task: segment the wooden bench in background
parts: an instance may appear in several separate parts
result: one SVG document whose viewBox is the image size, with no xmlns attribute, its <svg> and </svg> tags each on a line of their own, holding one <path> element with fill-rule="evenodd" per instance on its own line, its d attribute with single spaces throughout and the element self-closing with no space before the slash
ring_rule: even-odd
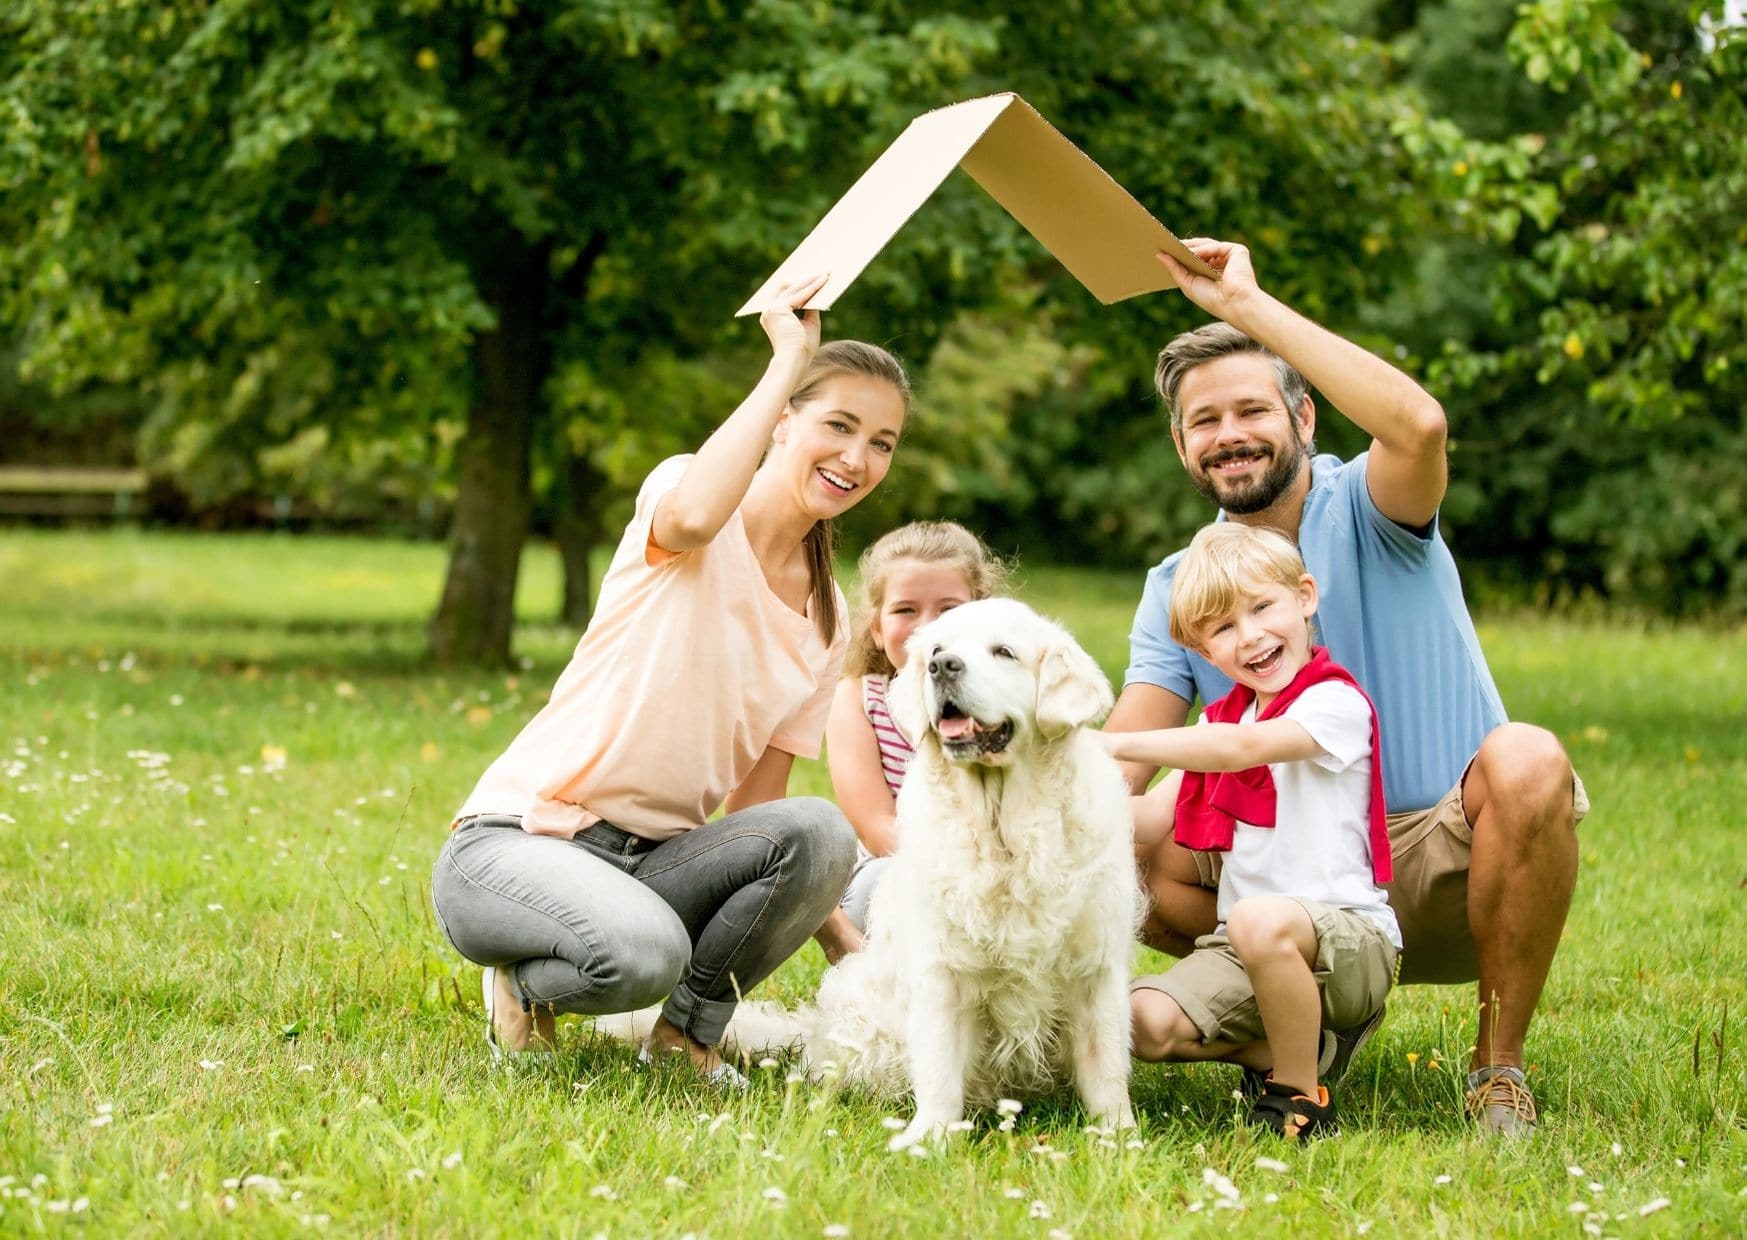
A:
<svg viewBox="0 0 1747 1240">
<path fill-rule="evenodd" d="M 148 483 L 147 471 L 138 468 L 38 466 L 0 466 L 0 516 L 57 517 L 110 517 L 124 519 L 139 513 Z"/>
</svg>

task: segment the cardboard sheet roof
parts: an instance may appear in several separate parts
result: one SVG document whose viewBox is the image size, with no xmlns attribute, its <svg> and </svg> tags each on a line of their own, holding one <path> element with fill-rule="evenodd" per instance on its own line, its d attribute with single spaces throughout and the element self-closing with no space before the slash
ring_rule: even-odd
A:
<svg viewBox="0 0 1747 1240">
<path fill-rule="evenodd" d="M 1104 304 L 1176 286 L 1154 255 L 1162 249 L 1203 274 L 1215 274 L 1104 170 L 1015 93 L 1003 93 L 973 99 L 929 112 L 913 121 L 838 202 L 737 313 L 743 316 L 761 311 L 784 282 L 829 272 L 828 283 L 806 306 L 828 310 L 955 167 L 962 167 Z"/>
</svg>

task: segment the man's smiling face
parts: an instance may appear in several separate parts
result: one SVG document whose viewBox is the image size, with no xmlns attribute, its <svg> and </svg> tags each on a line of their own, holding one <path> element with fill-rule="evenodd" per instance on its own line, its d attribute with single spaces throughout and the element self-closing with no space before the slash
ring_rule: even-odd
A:
<svg viewBox="0 0 1747 1240">
<path fill-rule="evenodd" d="M 1173 427 L 1173 440 L 1195 488 L 1230 514 L 1245 515 L 1266 510 L 1285 494 L 1305 466 L 1313 420 L 1307 403 L 1301 410 L 1286 410 L 1272 361 L 1255 353 L 1237 353 L 1197 366 L 1183 377 L 1178 392 L 1182 427 Z"/>
</svg>

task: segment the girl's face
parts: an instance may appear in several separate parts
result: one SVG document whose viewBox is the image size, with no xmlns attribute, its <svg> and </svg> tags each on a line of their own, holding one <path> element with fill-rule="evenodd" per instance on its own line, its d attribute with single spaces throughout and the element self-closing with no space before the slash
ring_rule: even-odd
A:
<svg viewBox="0 0 1747 1240">
<path fill-rule="evenodd" d="M 903 668 L 909 637 L 913 630 L 973 598 L 973 588 L 962 568 L 950 563 L 897 560 L 887 570 L 884 594 L 874 625 L 874 639 L 895 668 Z"/>
<path fill-rule="evenodd" d="M 803 404 L 786 409 L 773 435 L 782 450 L 802 507 L 816 519 L 836 517 L 854 506 L 885 478 L 905 422 L 905 398 L 891 383 L 862 374 L 838 374 L 825 381 Z"/>
</svg>

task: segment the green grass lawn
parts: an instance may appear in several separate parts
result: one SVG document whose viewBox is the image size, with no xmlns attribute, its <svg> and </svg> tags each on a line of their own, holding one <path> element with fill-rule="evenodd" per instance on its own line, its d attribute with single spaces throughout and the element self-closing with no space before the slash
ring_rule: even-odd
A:
<svg viewBox="0 0 1747 1240">
<path fill-rule="evenodd" d="M 1134 1080 L 1142 1128 L 1132 1140 L 1089 1133 L 1071 1099 L 1036 1103 L 1006 1132 L 990 1116 L 948 1152 L 919 1159 L 885 1154 L 887 1107 L 759 1071 L 749 1097 L 730 1100 L 634 1064 L 632 1053 L 561 1021 L 562 1053 L 551 1067 L 504 1073 L 486 1065 L 475 969 L 454 956 L 432 920 L 426 881 L 450 811 L 541 700 L 575 637 L 547 623 L 559 597 L 555 557 L 537 548 L 525 563 L 516 671 L 437 672 L 421 663 L 424 625 L 442 583 L 440 547 L 336 539 L 3 531 L 0 549 L 0 1235 L 85 1226 L 105 1232 L 178 1233 L 236 1222 L 273 1232 L 659 1236 L 1313 1234 L 1741 1235 L 1747 1228 L 1747 632 L 1572 625 L 1526 615 L 1489 619 L 1481 633 L 1512 714 L 1553 728 L 1566 742 L 1592 793 L 1575 906 L 1529 1047 L 1544 1123 L 1534 1143 L 1501 1147 L 1473 1136 L 1458 1113 L 1472 998 L 1467 988 L 1404 989 L 1340 1094 L 1344 1135 L 1295 1151 L 1235 1125 L 1235 1069 L 1142 1067 Z M 1142 573 L 1030 572 L 1025 596 L 1072 626 L 1116 678 Z M 805 998 L 823 965 L 811 946 L 766 984 L 773 998 Z M 802 764 L 795 791 L 828 791 L 821 766 Z"/>
</svg>

